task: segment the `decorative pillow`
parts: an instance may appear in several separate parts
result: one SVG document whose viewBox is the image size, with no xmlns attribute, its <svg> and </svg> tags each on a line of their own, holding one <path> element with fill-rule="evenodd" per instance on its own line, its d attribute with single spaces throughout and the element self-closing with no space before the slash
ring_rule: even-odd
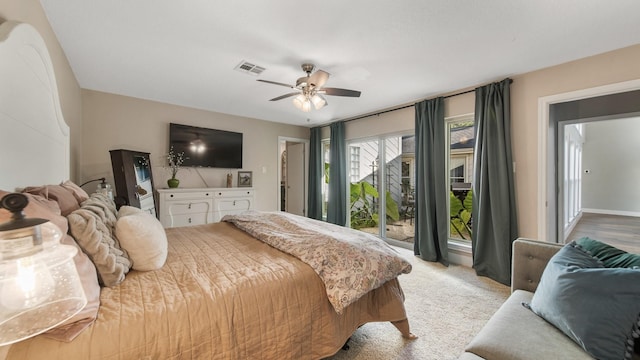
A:
<svg viewBox="0 0 640 360">
<path fill-rule="evenodd" d="M 77 270 L 87 299 L 87 305 L 77 314 L 73 317 L 57 327 L 46 332 L 44 336 L 60 341 L 71 341 L 92 323 L 96 319 L 100 301 L 100 287 L 98 283 L 96 268 L 86 254 L 83 253 L 74 240 L 68 235 L 64 235 L 60 242 L 63 244 L 75 246 L 78 250 L 77 254 L 73 258 Z M 24 212 L 27 217 L 47 219 L 58 226 L 64 234 L 68 229 L 67 219 L 60 215 L 60 210 L 57 203 L 46 199 L 38 195 L 24 194 L 29 198 L 29 202 Z M 5 209 L 0 209 L 0 223 L 9 221 L 11 216 L 10 212 Z M 1 190 L 0 190 L 0 198 L 9 193 Z"/>
<path fill-rule="evenodd" d="M 70 231 L 78 244 L 89 257 L 96 267 L 100 284 L 104 286 L 114 286 L 120 284 L 124 279 L 131 267 L 131 262 L 127 254 L 120 246 L 113 233 L 116 220 L 115 203 L 105 195 L 100 193 L 93 193 L 88 200 L 82 203 L 82 207 L 68 215 Z"/>
<path fill-rule="evenodd" d="M 122 206 L 118 213 L 118 218 L 115 229 L 116 236 L 120 242 L 121 246 L 126 250 L 132 262 L 132 268 L 139 271 L 147 271 L 159 269 L 163 266 L 166 260 L 168 249 L 168 244 L 166 234 L 162 225 L 155 217 L 139 209 L 128 206 Z"/>
<path fill-rule="evenodd" d="M 45 186 L 29 187 L 25 188 L 22 192 L 41 196 L 46 199 L 56 201 L 60 208 L 62 216 L 66 216 L 75 210 L 79 209 L 80 205 L 73 193 L 61 185 L 43 185 Z"/>
<path fill-rule="evenodd" d="M 128 206 L 124 205 L 126 206 L 121 206 L 117 213 L 117 217 L 118 219 L 125 216 L 138 214 L 143 213 L 145 212 L 139 208 L 132 206 Z"/>
<path fill-rule="evenodd" d="M 551 258 L 544 271 L 539 285 L 532 299 L 530 306 L 531 310 L 562 331 L 596 359 L 630 359 L 633 351 L 633 341 L 640 333 L 640 269 L 616 268 L 604 268 L 602 262 L 592 256 L 573 242 L 565 246 Z"/>
<path fill-rule="evenodd" d="M 627 268 L 640 267 L 640 254 L 633 254 L 593 239 L 587 237 L 583 237 L 575 241 L 582 249 L 586 250 L 594 257 L 602 261 L 604 266 L 610 268 L 618 267 Z"/>
<path fill-rule="evenodd" d="M 60 184 L 61 186 L 73 194 L 79 204 L 80 204 L 89 198 L 89 196 L 86 192 L 86 191 L 81 188 L 70 180 L 68 180 Z"/>
</svg>

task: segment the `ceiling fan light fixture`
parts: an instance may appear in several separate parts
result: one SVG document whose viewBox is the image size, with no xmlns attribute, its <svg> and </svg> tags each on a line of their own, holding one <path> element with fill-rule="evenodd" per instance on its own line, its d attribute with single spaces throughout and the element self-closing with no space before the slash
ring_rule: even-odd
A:
<svg viewBox="0 0 640 360">
<path fill-rule="evenodd" d="M 303 104 L 307 101 L 306 97 L 302 94 L 297 95 L 299 96 L 294 97 L 293 102 L 293 103 L 297 109 L 305 111 L 303 109 Z"/>
<path fill-rule="evenodd" d="M 322 96 L 318 94 L 314 94 L 312 98 L 311 96 L 311 101 L 313 104 L 316 110 L 318 110 L 327 105 L 327 103 L 326 99 Z"/>
<path fill-rule="evenodd" d="M 311 102 L 307 99 L 302 103 L 302 108 L 300 109 L 304 112 L 310 112 L 311 110 Z"/>
</svg>

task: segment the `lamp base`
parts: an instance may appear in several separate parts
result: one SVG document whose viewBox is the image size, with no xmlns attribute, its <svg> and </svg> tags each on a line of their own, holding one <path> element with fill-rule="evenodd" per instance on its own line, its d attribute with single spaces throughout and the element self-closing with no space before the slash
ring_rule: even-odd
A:
<svg viewBox="0 0 640 360">
<path fill-rule="evenodd" d="M 76 297 L 72 298 L 68 298 L 40 305 L 40 306 L 26 310 L 0 323 L 0 347 L 24 340 L 47 331 L 61 324 L 78 313 L 83 309 L 87 302 L 86 298 L 82 297 Z"/>
</svg>

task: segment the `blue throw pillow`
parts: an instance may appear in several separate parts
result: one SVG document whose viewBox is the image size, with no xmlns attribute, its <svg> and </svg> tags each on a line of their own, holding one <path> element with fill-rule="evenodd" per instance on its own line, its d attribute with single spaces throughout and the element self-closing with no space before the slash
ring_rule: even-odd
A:
<svg viewBox="0 0 640 360">
<path fill-rule="evenodd" d="M 577 343 L 596 359 L 631 359 L 634 341 L 640 336 L 640 269 L 620 268 L 605 268 L 602 262 L 595 258 L 572 242 L 566 245 L 551 258 L 544 271 L 539 285 L 532 299 L 530 306 L 531 310 L 559 329 Z"/>
</svg>

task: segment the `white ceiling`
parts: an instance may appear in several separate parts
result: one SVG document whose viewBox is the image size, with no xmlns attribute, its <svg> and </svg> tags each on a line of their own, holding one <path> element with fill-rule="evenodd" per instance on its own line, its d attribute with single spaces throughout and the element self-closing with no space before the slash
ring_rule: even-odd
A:
<svg viewBox="0 0 640 360">
<path fill-rule="evenodd" d="M 323 124 L 413 102 L 455 90 L 479 85 L 549 66 L 640 43 L 640 0 L 395 0 L 328 0 L 323 1 L 265 0 L 224 1 L 202 0 L 40 0 L 82 88 L 95 90 L 265 120 L 307 126 Z M 328 106 L 306 114 L 294 107 L 290 98 L 274 102 L 267 100 L 292 91 L 284 87 L 258 82 L 257 78 L 291 84 L 304 74 L 299 67 L 305 61 L 332 74 L 325 86 L 360 90 L 361 98 L 327 96 Z M 267 68 L 259 77 L 233 70 L 243 60 Z"/>
</svg>

